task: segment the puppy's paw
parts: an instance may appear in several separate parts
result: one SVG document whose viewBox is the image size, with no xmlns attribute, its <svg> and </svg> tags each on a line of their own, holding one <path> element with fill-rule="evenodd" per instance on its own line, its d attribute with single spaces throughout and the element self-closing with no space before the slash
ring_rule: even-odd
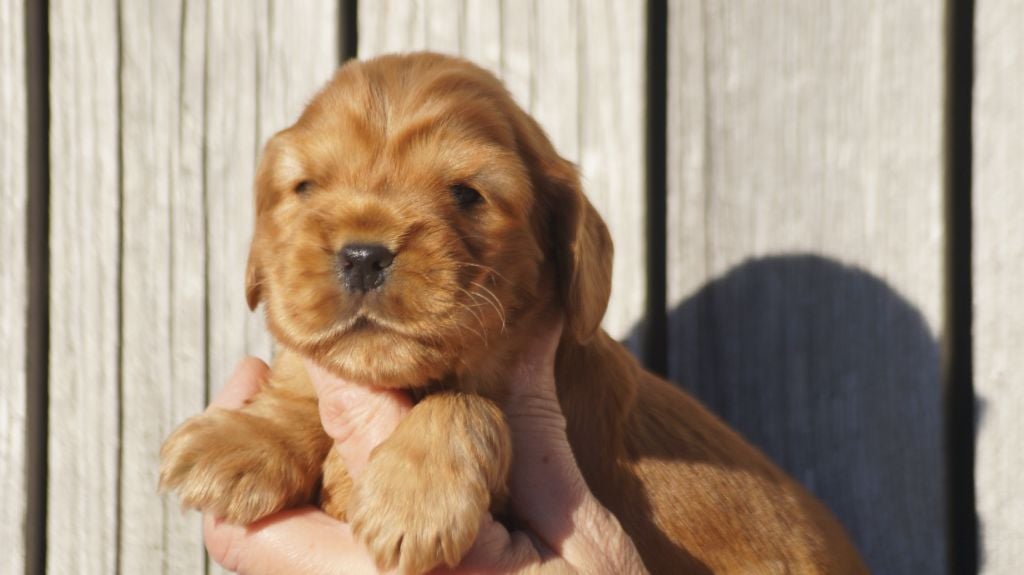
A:
<svg viewBox="0 0 1024 575">
<path fill-rule="evenodd" d="M 317 478 L 312 477 L 288 450 L 267 421 L 249 414 L 215 410 L 189 419 L 168 438 L 161 449 L 160 491 L 176 491 L 184 506 L 212 513 L 235 524 L 248 524 L 280 510 L 309 500 Z"/>
<path fill-rule="evenodd" d="M 403 574 L 421 574 L 443 564 L 452 567 L 458 564 L 474 543 L 483 517 L 488 510 L 490 497 L 484 481 L 479 476 L 444 454 L 431 454 L 386 442 L 376 449 L 364 473 L 359 479 L 349 501 L 347 513 L 354 534 L 367 547 L 382 570 L 398 569 Z"/>
</svg>

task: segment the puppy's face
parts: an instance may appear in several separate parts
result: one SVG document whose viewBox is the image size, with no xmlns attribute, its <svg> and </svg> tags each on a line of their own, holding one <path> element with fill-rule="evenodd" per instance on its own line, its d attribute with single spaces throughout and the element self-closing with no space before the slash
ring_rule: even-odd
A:
<svg viewBox="0 0 1024 575">
<path fill-rule="evenodd" d="M 610 290 L 611 243 L 603 223 L 581 193 L 574 167 L 557 156 L 541 129 L 517 107 L 494 76 L 464 61 L 428 54 L 382 58 L 344 66 L 293 126 L 267 143 L 255 182 L 257 222 L 249 263 L 246 294 L 251 308 L 264 301 L 269 327 L 280 342 L 344 376 L 382 386 L 409 387 L 483 368 L 491 348 L 504 338 L 523 337 L 520 320 L 531 310 L 557 300 L 566 308 L 569 334 L 583 340 L 597 330 Z"/>
</svg>

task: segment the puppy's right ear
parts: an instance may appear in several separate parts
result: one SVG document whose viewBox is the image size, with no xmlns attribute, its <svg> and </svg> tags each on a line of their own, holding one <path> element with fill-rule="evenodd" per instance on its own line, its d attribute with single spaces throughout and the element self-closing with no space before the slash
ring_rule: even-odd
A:
<svg viewBox="0 0 1024 575">
<path fill-rule="evenodd" d="M 257 169 L 254 187 L 255 205 L 255 225 L 248 258 L 245 280 L 246 301 L 250 310 L 255 310 L 264 297 L 264 264 L 262 256 L 268 222 L 268 214 L 280 197 L 279 189 L 297 177 L 296 172 L 302 169 L 290 148 L 288 134 L 288 129 L 277 134 L 269 140 L 263 149 Z"/>
</svg>

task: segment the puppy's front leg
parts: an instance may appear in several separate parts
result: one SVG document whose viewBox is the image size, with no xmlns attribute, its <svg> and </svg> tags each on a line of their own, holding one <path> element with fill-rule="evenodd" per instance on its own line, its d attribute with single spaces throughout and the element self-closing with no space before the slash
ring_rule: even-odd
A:
<svg viewBox="0 0 1024 575">
<path fill-rule="evenodd" d="M 248 524 L 284 508 L 309 502 L 313 497 L 320 475 L 323 461 L 332 443 L 320 424 L 316 398 L 312 393 L 298 393 L 271 382 L 241 409 L 234 411 L 213 409 L 187 420 L 165 442 L 161 451 L 160 485 L 162 490 L 176 490 L 185 506 L 213 513 L 233 523 Z"/>
<path fill-rule="evenodd" d="M 413 408 L 388 439 L 373 451 L 363 476 L 358 478 L 347 513 L 355 534 L 370 549 L 380 568 L 391 569 L 397 566 L 404 573 L 423 573 L 443 563 L 449 566 L 456 566 L 475 541 L 482 517 L 488 510 L 504 501 L 511 455 L 511 438 L 504 416 L 494 403 L 480 396 L 448 392 L 429 396 Z"/>
</svg>

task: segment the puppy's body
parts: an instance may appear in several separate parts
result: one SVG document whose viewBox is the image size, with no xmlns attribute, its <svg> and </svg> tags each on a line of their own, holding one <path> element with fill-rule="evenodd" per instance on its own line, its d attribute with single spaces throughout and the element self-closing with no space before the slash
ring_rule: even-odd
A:
<svg viewBox="0 0 1024 575">
<path fill-rule="evenodd" d="M 580 347 L 562 344 L 557 372 L 562 405 L 568 419 L 570 441 L 590 488 L 617 517 L 634 540 L 651 573 L 860 573 L 866 571 L 839 524 L 816 500 L 692 398 L 638 366 L 627 350 L 602 333 L 593 343 Z M 592 415 L 594 398 L 605 397 L 608 405 L 597 412 L 621 415 L 622 428 L 606 427 Z M 604 393 L 593 389 L 595 385 L 608 387 Z"/>
<path fill-rule="evenodd" d="M 188 421 L 164 444 L 162 485 L 178 490 L 186 503 L 245 523 L 312 498 L 323 465 L 322 507 L 349 523 L 382 565 L 421 573 L 441 563 L 455 565 L 473 542 L 482 513 L 503 507 L 512 441 L 500 409 L 509 365 L 542 316 L 555 306 L 567 316 L 556 364 L 557 387 L 574 453 L 593 493 L 617 516 L 653 573 L 860 573 L 865 569 L 834 518 L 814 499 L 690 397 L 641 369 L 627 351 L 598 328 L 610 293 L 611 243 L 603 222 L 582 194 L 574 167 L 557 156 L 541 129 L 516 106 L 494 76 L 462 60 L 421 53 L 346 65 L 310 105 L 297 124 L 274 138 L 264 153 L 257 179 L 257 224 L 247 281 L 249 305 L 264 302 L 269 326 L 282 348 L 266 388 L 240 413 L 214 412 Z M 372 456 L 360 480 L 352 483 L 319 425 L 321 414 L 302 362 L 306 356 L 339 375 L 374 385 L 412 389 L 423 399 Z"/>
</svg>

